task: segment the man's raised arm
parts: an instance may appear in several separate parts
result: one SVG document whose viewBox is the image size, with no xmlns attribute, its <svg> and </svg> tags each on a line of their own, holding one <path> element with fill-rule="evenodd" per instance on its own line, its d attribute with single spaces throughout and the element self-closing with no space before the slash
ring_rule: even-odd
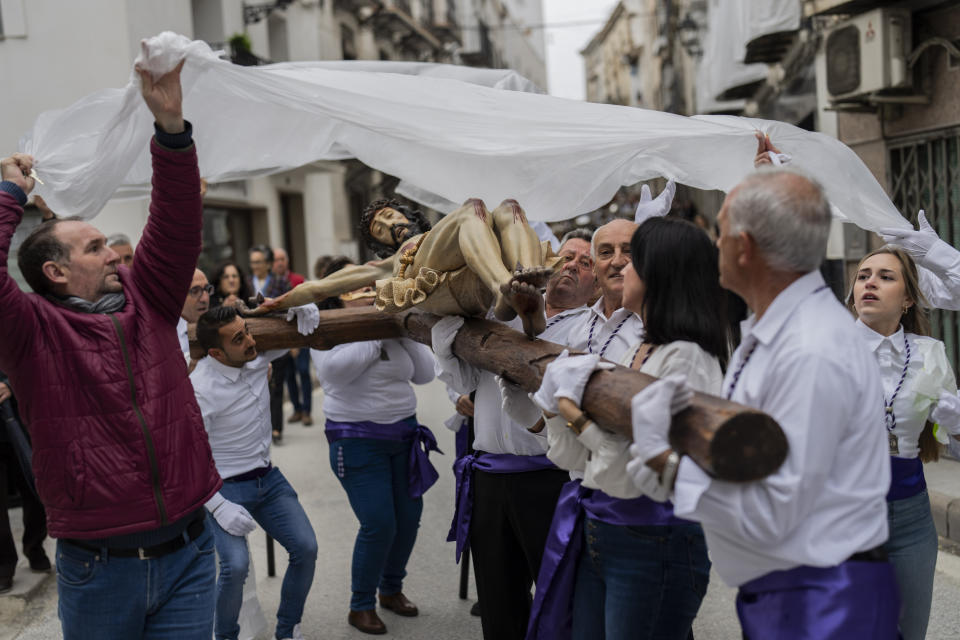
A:
<svg viewBox="0 0 960 640">
<path fill-rule="evenodd" d="M 153 307 L 175 324 L 178 318 L 188 291 L 202 246 L 202 210 L 201 187 L 196 151 L 192 138 L 192 127 L 183 119 L 180 74 L 183 65 L 182 61 L 175 69 L 155 79 L 146 69 L 136 67 L 141 81 L 141 91 L 145 102 L 155 118 L 155 136 L 151 142 L 153 169 L 153 187 L 148 221 L 138 245 L 132 275 L 135 286 Z"/>
<path fill-rule="evenodd" d="M 23 208 L 35 183 L 30 174 L 34 159 L 29 155 L 17 153 L 0 161 L 0 325 L 3 329 L 0 339 L 0 368 L 10 372 L 23 355 L 31 351 L 36 328 L 28 296 L 22 292 L 8 271 L 8 260 L 11 240 L 22 218 Z"/>
</svg>

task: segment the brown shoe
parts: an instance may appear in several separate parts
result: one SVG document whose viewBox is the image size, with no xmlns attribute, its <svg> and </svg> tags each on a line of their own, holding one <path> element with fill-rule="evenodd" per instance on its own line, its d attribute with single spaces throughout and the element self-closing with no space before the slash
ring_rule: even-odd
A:
<svg viewBox="0 0 960 640">
<path fill-rule="evenodd" d="M 310 415 L 305 413 L 302 417 L 302 425 L 306 427 L 311 427 L 314 423 Z"/>
<path fill-rule="evenodd" d="M 287 421 L 290 424 L 296 423 L 301 421 L 302 417 L 302 416 L 301 412 L 296 412 L 290 416 Z"/>
<path fill-rule="evenodd" d="M 375 610 L 366 610 L 360 611 L 350 610 L 348 617 L 348 623 L 362 632 L 375 635 L 381 635 L 386 633 L 386 626 L 377 614 Z"/>
<path fill-rule="evenodd" d="M 418 615 L 418 608 L 403 595 L 402 591 L 395 594 L 387 595 L 380 594 L 379 597 L 380 606 L 385 609 L 391 610 L 398 615 L 408 617 L 413 617 Z"/>
</svg>

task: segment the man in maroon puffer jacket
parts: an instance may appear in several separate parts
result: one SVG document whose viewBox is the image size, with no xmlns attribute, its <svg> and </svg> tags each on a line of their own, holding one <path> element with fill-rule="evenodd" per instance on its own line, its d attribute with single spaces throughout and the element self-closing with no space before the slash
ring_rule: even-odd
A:
<svg viewBox="0 0 960 640">
<path fill-rule="evenodd" d="M 65 638 L 211 638 L 216 574 L 213 541 L 203 507 L 221 486 L 175 330 L 201 248 L 202 210 L 198 166 L 189 123 L 182 120 L 180 67 L 156 80 L 142 70 L 143 97 L 157 121 L 151 147 L 154 174 L 150 214 L 131 268 L 121 265 L 101 232 L 83 221 L 67 219 L 43 223 L 22 243 L 17 262 L 35 294 L 22 293 L 6 270 L 10 243 L 34 180 L 30 176 L 32 157 L 18 153 L 0 162 L 0 368 L 8 373 L 34 444 L 33 462 L 38 492 L 47 510 L 49 534 L 57 539 L 59 610 Z"/>
</svg>

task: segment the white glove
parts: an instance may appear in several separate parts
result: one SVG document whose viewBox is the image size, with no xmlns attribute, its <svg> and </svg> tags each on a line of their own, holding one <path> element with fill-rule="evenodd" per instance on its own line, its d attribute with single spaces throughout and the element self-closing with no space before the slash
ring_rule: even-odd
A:
<svg viewBox="0 0 960 640">
<path fill-rule="evenodd" d="M 635 223 L 640 224 L 649 218 L 654 217 L 661 217 L 666 215 L 670 211 L 676 190 L 676 182 L 670 179 L 663 191 L 654 199 L 651 194 L 649 186 L 645 184 L 641 186 L 641 196 L 635 214 Z"/>
<path fill-rule="evenodd" d="M 602 361 L 598 355 L 590 354 L 570 356 L 566 348 L 556 359 L 547 366 L 539 389 L 532 399 L 543 409 L 552 413 L 558 413 L 557 398 L 566 397 L 579 406 L 582 400 L 582 396 L 586 385 L 593 372 L 598 369 L 611 369 L 615 367 L 613 363 Z"/>
<path fill-rule="evenodd" d="M 689 406 L 692 396 L 692 392 L 687 385 L 685 375 L 675 374 L 660 379 L 645 388 L 634 396 L 631 402 L 632 425 L 634 442 L 630 450 L 633 457 L 638 458 L 644 463 L 670 449 L 668 437 L 672 416 Z"/>
<path fill-rule="evenodd" d="M 244 536 L 256 529 L 256 522 L 244 507 L 228 500 L 218 492 L 205 505 L 220 527 L 230 534 L 236 536 Z"/>
<path fill-rule="evenodd" d="M 501 376 L 496 376 L 496 380 L 499 387 L 502 399 L 502 410 L 512 419 L 523 427 L 528 428 L 536 424 L 543 414 L 540 409 L 521 388 L 504 380 Z"/>
<path fill-rule="evenodd" d="M 464 323 L 463 317 L 455 315 L 448 315 L 441 318 L 431 329 L 431 340 L 433 351 L 439 360 L 446 360 L 457 359 L 452 350 L 453 344 L 457 334 Z"/>
<path fill-rule="evenodd" d="M 286 320 L 289 321 L 296 319 L 298 331 L 301 335 L 310 335 L 316 330 L 320 323 L 319 309 L 314 303 L 290 308 L 286 315 Z"/>
<path fill-rule="evenodd" d="M 951 435 L 960 435 L 960 397 L 955 393 L 951 393 L 947 391 L 942 391 L 936 406 L 930 413 L 929 419 Z"/>
<path fill-rule="evenodd" d="M 637 488 L 650 498 L 659 502 L 666 502 L 670 496 L 670 490 L 660 484 L 660 479 L 658 474 L 642 460 L 638 457 L 634 457 L 627 463 L 626 468 L 627 473 Z"/>
<path fill-rule="evenodd" d="M 775 166 L 782 166 L 788 164 L 792 161 L 792 156 L 783 153 L 779 153 L 772 151 L 767 151 L 768 154 L 771 160 L 771 163 Z"/>
<path fill-rule="evenodd" d="M 940 240 L 936 232 L 926 219 L 924 210 L 920 210 L 918 215 L 919 225 L 919 230 L 914 230 L 910 228 L 889 227 L 881 228 L 878 232 L 886 243 L 899 247 L 911 255 L 918 262 L 923 260 L 934 245 Z"/>
</svg>

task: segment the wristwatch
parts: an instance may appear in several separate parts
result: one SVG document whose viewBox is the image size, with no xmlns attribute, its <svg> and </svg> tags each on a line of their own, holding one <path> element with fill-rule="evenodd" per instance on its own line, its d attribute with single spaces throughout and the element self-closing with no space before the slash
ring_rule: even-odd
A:
<svg viewBox="0 0 960 640">
<path fill-rule="evenodd" d="M 661 487 L 669 491 L 673 489 L 676 478 L 681 456 L 675 451 L 671 451 L 668 456 L 664 464 L 664 467 L 660 475 L 659 483 Z"/>
<path fill-rule="evenodd" d="M 579 416 L 572 421 L 567 421 L 567 427 L 569 428 L 579 435 L 581 434 L 584 428 L 589 421 L 588 417 L 585 413 L 581 412 Z"/>
</svg>

